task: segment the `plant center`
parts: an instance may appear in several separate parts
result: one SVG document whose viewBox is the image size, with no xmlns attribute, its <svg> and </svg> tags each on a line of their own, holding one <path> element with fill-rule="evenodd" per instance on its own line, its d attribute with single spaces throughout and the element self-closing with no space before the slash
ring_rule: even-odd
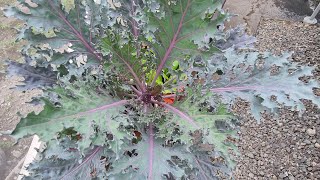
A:
<svg viewBox="0 0 320 180">
<path fill-rule="evenodd" d="M 151 101 L 151 97 L 152 97 L 151 93 L 147 92 L 143 93 L 141 96 L 141 100 L 145 103 L 150 103 Z"/>
</svg>

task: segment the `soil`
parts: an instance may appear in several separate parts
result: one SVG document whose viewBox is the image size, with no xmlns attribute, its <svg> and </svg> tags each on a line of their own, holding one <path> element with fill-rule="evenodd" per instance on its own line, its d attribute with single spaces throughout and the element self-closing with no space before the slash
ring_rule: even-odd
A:
<svg viewBox="0 0 320 180">
<path fill-rule="evenodd" d="M 261 19 L 266 18 L 278 19 L 290 21 L 303 21 L 304 17 L 311 15 L 313 11 L 310 7 L 310 4 L 308 0 L 247 0 L 243 1 L 235 0 L 227 0 L 225 4 L 224 9 L 235 15 L 226 25 L 227 28 L 238 26 L 240 24 L 247 24 L 247 32 L 250 34 L 256 35 L 257 30 Z M 320 12 L 316 18 L 320 21 Z"/>
<path fill-rule="evenodd" d="M 25 103 L 31 100 L 32 97 L 40 93 L 40 90 L 24 92 L 17 91 L 13 89 L 15 85 L 19 84 L 20 78 L 15 77 L 7 80 L 4 75 L 5 65 L 5 61 L 9 59 L 21 62 L 22 58 L 18 50 L 23 46 L 23 42 L 18 43 L 15 41 L 16 31 L 12 28 L 20 28 L 23 24 L 19 21 L 11 18 L 7 18 L 3 16 L 2 10 L 6 5 L 15 3 L 15 0 L 0 0 L 1 15 L 0 16 L 0 37 L 1 41 L 0 46 L 0 112 L 0 132 L 7 131 L 12 131 L 18 122 L 19 121 L 19 117 L 17 113 L 19 113 L 23 116 L 32 111 L 39 111 L 42 107 L 34 107 Z M 32 137 L 20 140 L 19 143 L 15 144 L 15 140 L 8 136 L 0 134 L 0 180 L 5 180 L 8 175 L 25 155 L 28 150 Z M 8 177 L 8 180 L 15 179 L 19 172 L 14 172 L 12 176 Z"/>
</svg>

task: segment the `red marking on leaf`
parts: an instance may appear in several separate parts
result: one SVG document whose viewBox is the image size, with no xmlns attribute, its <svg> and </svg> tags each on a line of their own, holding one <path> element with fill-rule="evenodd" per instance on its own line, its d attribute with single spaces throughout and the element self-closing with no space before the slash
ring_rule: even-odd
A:
<svg viewBox="0 0 320 180">
<path fill-rule="evenodd" d="M 82 139 L 82 137 L 79 133 L 78 135 L 77 133 L 76 138 L 78 141 Z"/>
<path fill-rule="evenodd" d="M 138 138 L 141 138 L 141 134 L 142 135 L 139 131 L 134 131 L 134 135 Z"/>
</svg>

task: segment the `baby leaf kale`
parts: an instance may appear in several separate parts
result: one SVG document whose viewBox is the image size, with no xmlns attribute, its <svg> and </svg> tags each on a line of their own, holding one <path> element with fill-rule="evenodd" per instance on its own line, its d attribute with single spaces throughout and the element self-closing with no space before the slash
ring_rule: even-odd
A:
<svg viewBox="0 0 320 180">
<path fill-rule="evenodd" d="M 290 54 L 285 54 L 279 57 L 266 53 L 255 52 L 252 45 L 255 39 L 247 35 L 239 28 L 225 32 L 219 30 L 230 16 L 221 10 L 222 0 L 37 0 L 27 1 L 19 0 L 20 6 L 6 8 L 6 15 L 24 20 L 26 25 L 19 32 L 18 40 L 24 39 L 29 42 L 21 51 L 27 63 L 9 62 L 8 75 L 22 75 L 25 79 L 21 89 L 43 88 L 44 94 L 36 99 L 44 103 L 44 110 L 38 114 L 30 113 L 27 117 L 23 117 L 12 133 L 16 139 L 35 134 L 47 143 L 47 148 L 43 153 L 42 159 L 29 166 L 31 175 L 24 179 L 204 179 L 215 179 L 230 177 L 237 152 L 235 143 L 238 120 L 229 110 L 230 105 L 239 97 L 249 102 L 254 117 L 260 122 L 262 111 L 277 113 L 280 106 L 288 106 L 301 111 L 305 109 L 300 99 L 308 99 L 320 106 L 319 98 L 313 94 L 313 88 L 320 86 L 313 80 L 304 83 L 298 79 L 303 76 L 311 76 L 313 68 L 299 65 L 290 61 Z"/>
</svg>

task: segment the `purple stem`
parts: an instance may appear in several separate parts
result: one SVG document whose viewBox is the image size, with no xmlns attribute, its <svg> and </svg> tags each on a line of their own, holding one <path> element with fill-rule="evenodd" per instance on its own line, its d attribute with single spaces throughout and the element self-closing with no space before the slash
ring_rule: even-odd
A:
<svg viewBox="0 0 320 180">
<path fill-rule="evenodd" d="M 79 115 L 84 115 L 94 113 L 98 111 L 104 110 L 114 107 L 126 104 L 128 103 L 128 100 L 120 100 L 122 101 L 115 102 L 111 104 L 105 105 L 91 110 L 77 114 L 74 116 Z"/>
<path fill-rule="evenodd" d="M 199 162 L 197 158 L 195 156 L 194 160 L 195 158 L 195 161 L 197 164 L 202 175 L 205 179 L 206 180 L 208 180 L 207 176 L 205 172 Z"/>
<path fill-rule="evenodd" d="M 144 86 L 143 85 L 137 75 L 134 71 L 133 69 L 127 61 L 121 56 L 116 52 L 112 46 L 108 45 L 113 53 L 126 65 L 129 71 L 134 78 L 139 87 L 137 87 L 143 89 Z"/>
<path fill-rule="evenodd" d="M 183 13 L 182 17 L 181 17 L 179 25 L 177 30 L 169 46 L 169 47 L 166 52 L 160 64 L 157 69 L 156 74 L 151 84 L 152 88 L 154 86 L 157 79 L 160 74 L 161 73 L 164 66 L 167 60 L 168 60 L 171 53 L 176 44 L 178 36 L 179 35 L 182 28 L 184 19 L 188 10 L 190 4 L 190 0 L 188 0 L 188 2 L 186 8 Z"/>
<path fill-rule="evenodd" d="M 153 178 L 153 169 L 154 153 L 154 138 L 153 127 L 153 123 L 150 123 L 149 126 L 149 165 L 148 180 L 152 180 Z"/>
<path fill-rule="evenodd" d="M 130 86 L 133 91 L 139 96 L 143 95 L 142 94 L 142 92 L 137 89 L 133 86 Z"/>
<path fill-rule="evenodd" d="M 190 123 L 194 128 L 198 129 L 200 128 L 192 118 L 187 115 L 176 108 L 170 105 L 165 103 L 152 100 L 152 102 L 163 106 L 174 113 L 175 114 L 176 114 L 182 118 Z"/>
<path fill-rule="evenodd" d="M 134 17 L 135 13 L 136 10 L 134 6 L 135 6 L 135 0 L 131 0 L 131 7 L 132 11 L 131 9 L 132 20 L 131 22 L 133 30 L 133 34 L 136 40 L 137 40 L 139 35 L 139 31 L 137 27 L 137 23 L 133 17 Z M 136 42 L 137 57 L 141 56 L 140 55 L 140 46 L 138 42 Z M 143 92 L 147 91 L 146 90 L 146 88 L 145 83 L 142 83 L 141 86 Z"/>
<path fill-rule="evenodd" d="M 148 113 L 148 104 L 144 104 L 143 107 L 143 111 L 144 113 Z"/>
<path fill-rule="evenodd" d="M 70 175 L 78 170 L 90 160 L 92 160 L 93 157 L 101 150 L 102 150 L 102 147 L 97 147 L 91 155 L 89 156 L 80 164 L 68 173 L 64 175 L 61 179 L 62 180 L 69 176 Z"/>
<path fill-rule="evenodd" d="M 98 111 L 106 110 L 107 109 L 116 107 L 122 105 L 128 104 L 130 102 L 127 100 L 122 100 L 111 104 L 96 108 L 88 111 L 75 114 L 71 115 L 68 115 L 60 117 L 54 118 L 54 120 L 65 120 L 67 118 L 76 118 L 86 115 L 97 112 Z M 47 123 L 49 124 L 53 122 L 57 122 L 55 121 L 51 121 L 49 122 L 45 122 L 43 123 Z M 32 126 L 36 126 L 34 125 L 29 125 Z"/>
<path fill-rule="evenodd" d="M 49 4 L 53 9 L 54 10 L 58 13 L 59 17 L 63 20 L 66 25 L 69 26 L 74 33 L 77 37 L 82 43 L 86 48 L 89 51 L 100 61 L 104 60 L 102 58 L 102 57 L 98 55 L 95 51 L 83 37 L 73 26 L 66 18 L 62 13 L 62 12 L 55 8 L 52 2 L 52 0 L 48 0 Z"/>
<path fill-rule="evenodd" d="M 137 38 L 139 33 L 138 34 L 138 30 L 136 26 L 136 22 L 133 18 L 134 14 L 135 14 L 135 10 L 134 6 L 135 2 L 134 0 L 131 0 L 131 7 L 132 11 L 131 9 L 132 13 L 131 11 L 132 19 L 132 24 L 133 30 L 133 34 L 135 37 L 136 38 Z"/>
</svg>

